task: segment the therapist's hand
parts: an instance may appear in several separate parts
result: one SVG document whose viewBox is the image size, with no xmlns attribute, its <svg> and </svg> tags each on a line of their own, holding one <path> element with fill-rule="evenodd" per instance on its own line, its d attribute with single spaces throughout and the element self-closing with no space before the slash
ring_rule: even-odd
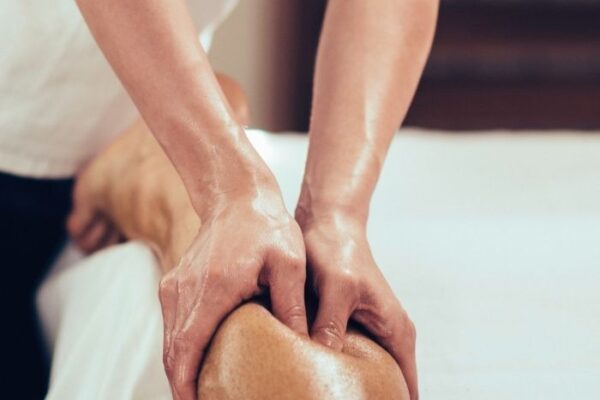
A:
<svg viewBox="0 0 600 400">
<path fill-rule="evenodd" d="M 395 359 L 402 371 L 411 393 L 416 393 L 417 381 L 415 354 L 416 331 L 414 326 L 374 261 L 366 236 L 365 224 L 347 216 L 333 213 L 321 218 L 314 218 L 309 211 L 299 208 L 296 212 L 296 217 L 302 228 L 307 255 L 308 270 L 319 299 L 319 305 L 317 315 L 311 330 L 311 338 L 338 351 L 342 349 L 348 320 L 352 318 L 366 328 L 375 338 Z"/>
<path fill-rule="evenodd" d="M 197 378 L 206 347 L 218 325 L 226 315 L 246 300 L 266 290 L 270 293 L 273 314 L 291 329 L 304 336 L 308 335 L 304 300 L 305 270 L 305 252 L 301 231 L 295 220 L 286 211 L 278 189 L 262 188 L 249 195 L 226 194 L 220 204 L 213 204 L 196 237 L 178 265 L 163 278 L 159 288 L 164 320 L 164 364 L 175 399 L 195 399 Z"/>
</svg>

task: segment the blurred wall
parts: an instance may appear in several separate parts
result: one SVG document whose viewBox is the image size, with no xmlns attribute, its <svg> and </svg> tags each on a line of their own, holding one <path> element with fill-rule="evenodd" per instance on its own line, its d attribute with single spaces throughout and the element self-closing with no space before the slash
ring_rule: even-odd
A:
<svg viewBox="0 0 600 400">
<path fill-rule="evenodd" d="M 540 129 L 573 128 L 598 130 L 600 124 L 600 0 L 442 0 L 437 33 L 428 66 L 406 120 L 407 125 L 456 130 L 471 130 L 501 128 L 520 129 Z M 252 125 L 273 130 L 306 130 L 308 125 L 314 55 L 326 0 L 241 0 L 238 8 L 217 34 L 211 58 L 216 68 L 233 76 L 241 82 L 249 96 L 254 119 Z"/>
<path fill-rule="evenodd" d="M 546 129 L 569 128 L 599 130 L 600 124 L 600 0 L 442 0 L 437 31 L 428 65 L 405 124 L 446 129 L 469 130 L 503 128 L 516 129 Z"/>
<path fill-rule="evenodd" d="M 232 14 L 217 31 L 209 57 L 215 70 L 222 72 L 234 77 L 241 83 L 249 98 L 252 116 L 252 126 L 273 130 L 289 129 L 290 122 L 293 118 L 294 106 L 292 91 L 292 74 L 295 61 L 293 52 L 285 51 L 295 38 L 294 7 L 289 7 L 287 2 L 267 0 L 253 0 L 251 1 L 241 1 Z"/>
<path fill-rule="evenodd" d="M 276 131 L 289 130 L 306 131 L 308 127 L 314 58 L 326 1 L 320 0 L 288 0 L 284 1 L 264 0 L 241 0 L 234 11 L 216 33 L 209 57 L 215 70 L 228 74 L 240 82 L 248 95 L 252 116 L 251 126 Z"/>
</svg>

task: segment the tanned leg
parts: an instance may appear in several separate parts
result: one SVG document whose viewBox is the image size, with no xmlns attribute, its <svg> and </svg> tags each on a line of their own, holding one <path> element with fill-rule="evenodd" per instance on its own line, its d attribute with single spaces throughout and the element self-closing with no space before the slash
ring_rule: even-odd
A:
<svg viewBox="0 0 600 400">
<path fill-rule="evenodd" d="M 408 391 L 401 371 L 391 356 L 373 341 L 360 333 L 351 331 L 346 337 L 342 352 L 335 352 L 308 339 L 298 336 L 278 321 L 264 306 L 253 302 L 240 307 L 226 318 L 214 336 L 199 376 L 199 397 L 206 399 L 409 399 Z M 164 273 L 174 267 L 196 233 L 201 223 L 174 168 L 142 122 L 138 122 L 93 161 L 80 177 L 75 196 L 75 203 L 90 208 L 108 218 L 127 238 L 146 241 L 156 253 Z M 248 113 L 243 94 L 235 82 L 223 76 L 218 76 L 224 91 L 240 121 L 247 122 Z"/>
</svg>

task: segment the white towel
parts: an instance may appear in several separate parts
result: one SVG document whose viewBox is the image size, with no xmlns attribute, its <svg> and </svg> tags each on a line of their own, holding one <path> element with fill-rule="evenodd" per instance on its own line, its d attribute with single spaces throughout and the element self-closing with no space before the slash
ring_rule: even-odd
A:
<svg viewBox="0 0 600 400">
<path fill-rule="evenodd" d="M 472 399 L 599 399 L 600 391 L 600 136 L 591 134 L 555 133 L 447 134 L 406 129 L 394 139 L 372 207 L 369 234 L 376 260 L 417 325 L 419 375 L 422 398 L 435 400 Z M 162 323 L 157 295 L 158 269 L 150 251 L 138 242 L 113 247 L 79 262 L 66 261 L 47 279 L 38 296 L 39 308 L 54 355 L 49 399 L 162 399 L 171 396 L 162 368 Z M 292 210 L 297 198 L 306 149 L 306 137 L 252 132 L 251 139 L 279 179 L 288 206 Z"/>
</svg>

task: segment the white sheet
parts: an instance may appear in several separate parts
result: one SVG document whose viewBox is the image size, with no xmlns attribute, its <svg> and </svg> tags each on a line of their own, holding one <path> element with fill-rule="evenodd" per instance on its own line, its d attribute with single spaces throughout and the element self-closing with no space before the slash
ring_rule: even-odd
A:
<svg viewBox="0 0 600 400">
<path fill-rule="evenodd" d="M 394 289 L 413 317 L 418 329 L 418 356 L 422 399 L 599 399 L 600 391 L 600 135 L 565 133 L 542 134 L 538 133 L 448 134 L 405 129 L 393 142 L 372 207 L 369 233 L 376 259 Z M 73 253 L 65 255 L 57 270 L 47 279 L 38 296 L 40 312 L 54 356 L 49 399 L 169 399 L 169 392 L 161 364 L 162 325 L 157 297 L 158 268 L 147 248 L 137 242 L 114 247 L 75 263 Z M 290 210 L 297 197 L 306 149 L 306 137 L 252 132 L 252 140 L 278 178 Z"/>
</svg>

